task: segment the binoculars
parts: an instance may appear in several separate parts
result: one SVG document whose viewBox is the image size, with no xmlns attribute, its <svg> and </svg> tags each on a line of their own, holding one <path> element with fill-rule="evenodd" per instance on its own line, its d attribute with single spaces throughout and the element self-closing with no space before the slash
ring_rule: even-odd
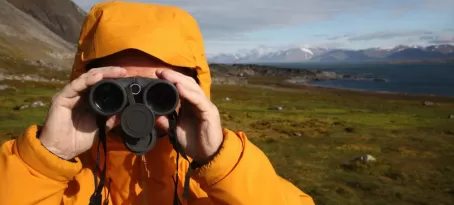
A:
<svg viewBox="0 0 454 205">
<path fill-rule="evenodd" d="M 120 123 L 122 130 L 122 136 L 125 146 L 131 151 L 137 153 L 143 153 L 149 151 L 154 145 L 156 141 L 155 116 L 166 116 L 172 114 L 178 105 L 179 101 L 179 94 L 175 86 L 166 80 L 141 77 L 127 77 L 129 78 L 107 79 L 103 79 L 91 87 L 88 93 L 89 104 L 92 110 L 97 114 L 103 116 L 110 116 L 120 114 Z"/>
</svg>

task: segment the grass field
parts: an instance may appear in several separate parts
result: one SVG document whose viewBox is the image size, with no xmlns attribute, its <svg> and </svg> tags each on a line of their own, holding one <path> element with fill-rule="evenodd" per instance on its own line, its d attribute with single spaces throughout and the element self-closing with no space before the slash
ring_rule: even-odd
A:
<svg viewBox="0 0 454 205">
<path fill-rule="evenodd" d="M 213 85 L 213 100 L 220 110 L 224 126 L 235 131 L 244 131 L 254 143 L 264 151 L 273 163 L 278 173 L 312 196 L 317 204 L 453 204 L 454 197 L 454 119 L 448 119 L 449 114 L 454 114 L 454 98 L 447 98 L 423 96 L 405 96 L 389 94 L 382 94 L 307 87 L 297 88 L 269 87 L 260 85 L 243 87 L 222 85 Z M 13 107 L 37 100 L 47 103 L 60 86 L 52 84 L 7 82 L 1 84 L 10 84 L 17 88 L 0 91 L 0 134 L 3 140 L 19 135 L 27 125 L 43 122 L 47 107 L 13 111 Z M 371 164 L 348 163 L 352 159 L 369 153 L 378 160 Z M 435 102 L 434 106 L 422 106 L 424 100 Z M 272 106 L 282 106 L 283 110 L 268 110 Z M 232 100 L 226 101 L 226 96 Z"/>
</svg>

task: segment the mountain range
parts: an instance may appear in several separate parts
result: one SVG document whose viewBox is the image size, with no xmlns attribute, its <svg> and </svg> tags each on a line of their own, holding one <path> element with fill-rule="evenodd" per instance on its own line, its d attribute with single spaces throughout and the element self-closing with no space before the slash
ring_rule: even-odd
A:
<svg viewBox="0 0 454 205">
<path fill-rule="evenodd" d="M 454 58 L 454 45 L 446 44 L 442 44 L 440 45 L 423 46 L 405 45 L 400 45 L 390 48 L 372 48 L 356 50 L 344 49 L 335 49 L 311 47 L 298 47 L 275 51 L 261 48 L 243 51 L 236 53 L 227 54 L 225 53 L 217 55 L 209 56 L 208 60 L 212 63 L 225 63 L 229 64 L 234 63 L 277 63 L 300 62 L 356 62 L 379 61 L 392 61 L 415 60 L 442 59 L 450 59 Z"/>
</svg>

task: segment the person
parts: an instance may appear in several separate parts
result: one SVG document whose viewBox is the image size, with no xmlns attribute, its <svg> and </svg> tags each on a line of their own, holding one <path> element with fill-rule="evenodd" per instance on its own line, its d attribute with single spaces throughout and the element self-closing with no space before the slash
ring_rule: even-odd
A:
<svg viewBox="0 0 454 205">
<path fill-rule="evenodd" d="M 222 128 L 219 112 L 210 99 L 211 75 L 205 55 L 201 33 L 195 20 L 189 13 L 179 7 L 135 2 L 111 1 L 97 4 L 89 11 L 82 28 L 69 83 L 53 97 L 43 125 L 31 125 L 16 139 L 5 142 L 1 147 L 0 162 L 0 204 L 96 204 L 93 200 L 95 193 L 100 194 L 97 203 L 108 204 L 178 204 L 197 205 L 220 204 L 301 205 L 314 204 L 311 197 L 277 174 L 265 154 L 249 141 L 245 133 Z M 181 102 L 178 107 L 178 120 L 176 126 L 177 140 L 189 159 L 179 158 L 168 137 L 169 119 L 162 116 L 156 118 L 156 126 L 160 134 L 155 146 L 146 154 L 139 156 L 127 150 L 118 133 L 120 117 L 116 115 L 109 117 L 105 124 L 106 138 L 105 156 L 101 154 L 98 160 L 100 128 L 96 123 L 94 114 L 87 108 L 85 94 L 88 88 L 103 79 L 128 77 L 137 76 L 164 79 L 174 84 L 179 92 Z M 102 182 L 101 171 L 104 163 L 105 169 L 105 181 L 103 187 L 96 187 Z M 183 197 L 185 186 L 183 182 L 189 175 L 187 197 Z"/>
</svg>

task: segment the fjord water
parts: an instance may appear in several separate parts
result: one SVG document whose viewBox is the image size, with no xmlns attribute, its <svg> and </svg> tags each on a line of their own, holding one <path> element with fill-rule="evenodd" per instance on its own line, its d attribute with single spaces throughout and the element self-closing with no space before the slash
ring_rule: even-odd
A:
<svg viewBox="0 0 454 205">
<path fill-rule="evenodd" d="M 267 64 L 279 67 L 310 69 L 316 69 L 329 71 L 333 71 L 340 74 L 367 75 L 373 75 L 372 79 L 347 79 L 327 81 L 321 81 L 312 83 L 313 85 L 320 86 L 341 88 L 388 92 L 394 92 L 412 94 L 416 94 L 450 96 L 454 96 L 454 63 L 441 63 L 419 64 L 407 64 L 353 63 L 340 63 L 338 64 L 330 63 L 310 64 L 308 63 L 287 63 L 283 64 Z"/>
</svg>

